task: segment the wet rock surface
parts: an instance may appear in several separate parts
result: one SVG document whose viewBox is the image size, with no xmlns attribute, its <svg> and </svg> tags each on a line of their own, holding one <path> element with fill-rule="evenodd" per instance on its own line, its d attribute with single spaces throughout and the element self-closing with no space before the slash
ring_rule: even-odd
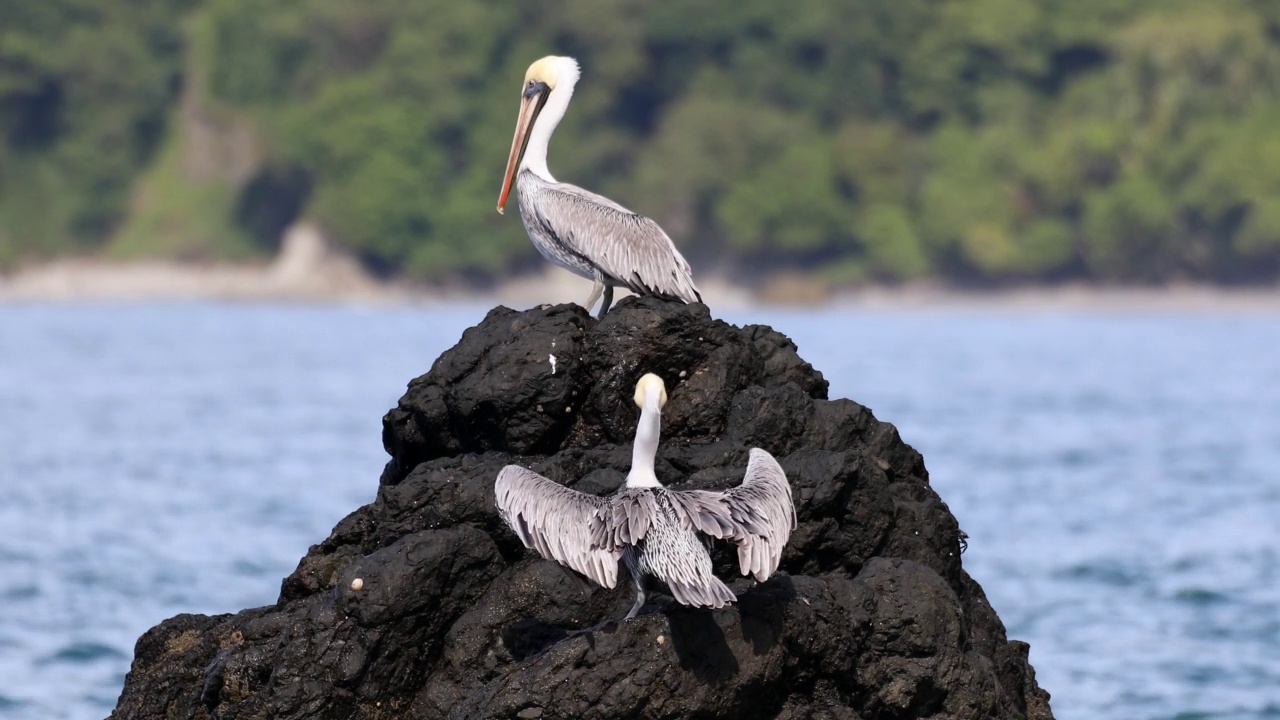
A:
<svg viewBox="0 0 1280 720">
<path fill-rule="evenodd" d="M 760 325 L 737 328 L 710 318 L 705 307 L 627 298 L 599 322 L 573 304 L 520 312 L 496 308 L 417 380 L 384 419 L 384 443 L 390 455 L 375 501 L 346 517 L 284 579 L 278 604 L 216 617 L 180 615 L 141 636 L 115 718 L 1051 718 L 1047 694 L 1037 686 L 1024 643 L 1010 640 L 979 586 L 961 569 L 958 523 L 929 485 L 922 457 L 901 441 L 895 428 L 852 400 L 827 400 L 827 384 L 782 334 Z M 799 521 L 776 576 L 759 585 L 738 576 L 731 546 L 713 548 L 717 571 L 741 597 L 735 606 L 717 611 L 684 608 L 659 592 L 636 620 L 581 632 L 622 616 L 634 598 L 631 588 L 601 589 L 524 549 L 495 513 L 493 487 L 497 471 L 513 461 L 587 493 L 611 493 L 624 482 L 638 410 L 631 400 L 635 382 L 646 371 L 663 376 L 668 393 L 656 471 L 670 487 L 720 489 L 740 483 L 751 446 L 773 452 L 793 485 Z"/>
</svg>

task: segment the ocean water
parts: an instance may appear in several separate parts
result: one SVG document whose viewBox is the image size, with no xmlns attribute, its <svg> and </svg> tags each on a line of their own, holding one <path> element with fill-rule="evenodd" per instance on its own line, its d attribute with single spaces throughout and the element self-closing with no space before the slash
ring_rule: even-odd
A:
<svg viewBox="0 0 1280 720">
<path fill-rule="evenodd" d="M 767 322 L 790 336 L 831 382 L 831 393 L 865 403 L 923 453 L 934 485 L 971 537 L 964 565 L 983 587 L 1014 638 L 1028 641 L 1039 680 L 1061 720 L 1280 719 L 1280 313 L 1256 316 L 973 311 L 873 311 L 851 310 L 729 312 L 729 322 Z M 379 420 L 413 378 L 484 314 L 486 307 L 382 308 L 178 304 L 0 306 L 0 718 L 101 718 L 114 707 L 139 634 L 177 612 L 222 613 L 274 602 L 282 576 L 346 513 L 373 498 L 382 464 Z"/>
</svg>

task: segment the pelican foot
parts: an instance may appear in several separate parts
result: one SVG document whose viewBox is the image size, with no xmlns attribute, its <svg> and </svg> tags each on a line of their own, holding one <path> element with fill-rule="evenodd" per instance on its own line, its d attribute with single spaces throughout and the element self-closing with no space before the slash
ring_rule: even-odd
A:
<svg viewBox="0 0 1280 720">
<path fill-rule="evenodd" d="M 585 628 L 568 632 L 567 637 L 575 637 L 586 634 L 603 631 L 611 632 L 616 632 L 619 626 L 620 621 L 610 620 Z"/>
<path fill-rule="evenodd" d="M 623 617 L 619 622 L 625 623 L 645 616 L 657 613 L 663 613 L 666 608 L 666 604 L 659 604 Z"/>
</svg>

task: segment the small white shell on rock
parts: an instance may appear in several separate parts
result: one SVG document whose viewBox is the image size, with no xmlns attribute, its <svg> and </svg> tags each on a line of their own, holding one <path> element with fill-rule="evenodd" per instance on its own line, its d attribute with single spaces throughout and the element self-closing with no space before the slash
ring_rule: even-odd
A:
<svg viewBox="0 0 1280 720">
<path fill-rule="evenodd" d="M 657 636 L 656 641 L 658 645 L 662 645 L 665 644 L 665 636 L 661 634 Z"/>
<path fill-rule="evenodd" d="M 683 370 L 679 372 L 679 377 L 681 378 L 685 378 L 687 374 L 687 372 Z"/>
<path fill-rule="evenodd" d="M 350 587 L 352 591 L 358 591 L 362 589 L 364 585 L 364 582 L 362 578 L 356 578 L 351 581 Z"/>
</svg>

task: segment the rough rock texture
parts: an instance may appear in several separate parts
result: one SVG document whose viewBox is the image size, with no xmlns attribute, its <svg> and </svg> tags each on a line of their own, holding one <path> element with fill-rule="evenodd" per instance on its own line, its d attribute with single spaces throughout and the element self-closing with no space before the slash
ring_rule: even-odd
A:
<svg viewBox="0 0 1280 720">
<path fill-rule="evenodd" d="M 384 444 L 391 455 L 375 501 L 349 515 L 285 578 L 277 605 L 214 617 L 178 615 L 142 635 L 114 718 L 921 718 L 1052 718 L 1047 694 L 1037 686 L 1024 643 L 1010 641 L 980 587 L 961 569 L 958 523 L 929 485 L 922 458 L 869 410 L 849 400 L 826 400 L 827 384 L 786 337 L 765 326 L 738 328 L 710 319 L 705 307 L 627 298 L 599 322 L 574 305 L 519 312 L 498 307 L 418 379 L 384 419 Z M 622 616 L 634 598 L 630 587 L 603 590 L 526 551 L 495 514 L 492 484 L 501 466 L 516 461 L 585 492 L 610 493 L 624 481 L 638 411 L 630 398 L 642 373 L 657 372 L 669 386 L 656 473 L 668 486 L 721 489 L 741 482 L 749 448 L 760 445 L 778 457 L 794 488 L 799 520 L 777 575 L 761 585 L 735 579 L 738 605 L 719 611 L 685 609 L 659 593 L 636 620 L 581 634 L 573 631 Z M 721 578 L 736 578 L 731 547 L 713 550 Z"/>
</svg>

